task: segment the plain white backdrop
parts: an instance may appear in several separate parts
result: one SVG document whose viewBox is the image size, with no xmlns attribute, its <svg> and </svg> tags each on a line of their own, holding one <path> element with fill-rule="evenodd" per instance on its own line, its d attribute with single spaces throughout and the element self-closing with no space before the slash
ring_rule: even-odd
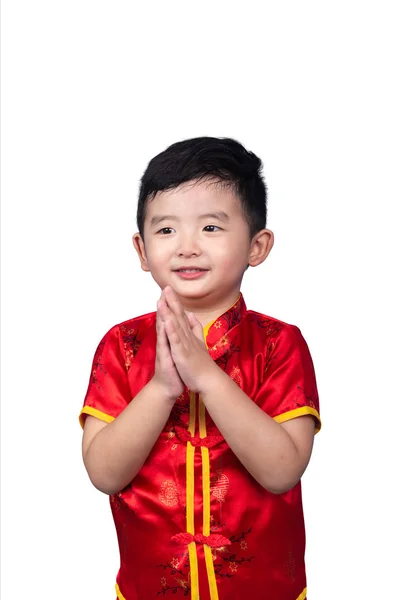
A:
<svg viewBox="0 0 400 600">
<path fill-rule="evenodd" d="M 400 162 L 399 25 L 396 2 L 319 1 L 288 2 L 147 2 L 71 0 L 67 2 L 2 0 L 2 599 L 113 600 L 119 555 L 108 499 L 91 485 L 81 461 L 81 436 L 78 415 L 86 392 L 94 350 L 105 332 L 116 323 L 153 310 L 160 291 L 150 275 L 141 271 L 130 239 L 134 232 L 139 179 L 152 156 L 179 139 L 201 135 L 234 137 L 262 158 L 269 191 L 268 226 L 275 233 L 275 245 L 265 263 L 246 272 L 242 289 L 247 307 L 299 326 L 309 346 L 317 375 L 323 426 L 316 438 L 312 459 L 303 480 L 309 600 L 398 598 L 399 526 L 398 462 L 399 382 L 399 170 Z"/>
</svg>

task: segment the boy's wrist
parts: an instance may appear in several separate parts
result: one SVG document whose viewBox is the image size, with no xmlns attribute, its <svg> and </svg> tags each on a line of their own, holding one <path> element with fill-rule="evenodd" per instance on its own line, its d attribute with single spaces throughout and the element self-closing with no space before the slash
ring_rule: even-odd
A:
<svg viewBox="0 0 400 600">
<path fill-rule="evenodd" d="M 210 370 L 200 385 L 199 393 L 203 398 L 207 398 L 208 394 L 214 394 L 216 387 L 224 383 L 227 376 L 229 380 L 230 379 L 227 375 L 219 366 L 214 363 L 215 367 L 214 369 Z"/>
<path fill-rule="evenodd" d="M 173 406 L 176 401 L 176 397 L 173 397 L 163 385 L 154 377 L 150 380 L 147 385 L 152 389 L 152 393 L 164 401 L 164 402 L 169 403 Z"/>
</svg>

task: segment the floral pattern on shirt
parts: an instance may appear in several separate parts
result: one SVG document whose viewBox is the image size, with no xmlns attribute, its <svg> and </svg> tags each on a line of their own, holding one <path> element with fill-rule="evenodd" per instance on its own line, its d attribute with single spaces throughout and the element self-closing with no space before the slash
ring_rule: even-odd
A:
<svg viewBox="0 0 400 600">
<path fill-rule="evenodd" d="M 136 354 L 139 349 L 141 342 L 138 338 L 139 333 L 138 329 L 130 328 L 124 325 L 120 325 L 120 330 L 125 352 L 125 364 L 126 370 L 130 370 L 129 369 Z"/>
</svg>

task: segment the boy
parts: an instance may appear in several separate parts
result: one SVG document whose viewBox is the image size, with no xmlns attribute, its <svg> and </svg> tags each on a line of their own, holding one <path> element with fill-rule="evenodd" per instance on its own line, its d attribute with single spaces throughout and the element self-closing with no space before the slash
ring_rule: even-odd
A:
<svg viewBox="0 0 400 600">
<path fill-rule="evenodd" d="M 150 272 L 162 291 L 155 311 L 114 326 L 104 337 L 95 353 L 91 378 L 80 417 L 83 428 L 83 461 L 94 486 L 109 495 L 122 560 L 115 589 L 120 600 L 142 600 L 175 595 L 193 600 L 302 600 L 306 599 L 305 538 L 300 479 L 310 459 L 314 435 L 320 428 L 318 393 L 312 359 L 300 330 L 295 326 L 247 309 L 240 288 L 245 269 L 262 264 L 273 246 L 273 233 L 266 228 L 266 189 L 261 173 L 261 161 L 235 140 L 204 137 L 177 142 L 151 160 L 142 178 L 137 213 L 138 232 L 132 238 L 143 270 Z"/>
</svg>

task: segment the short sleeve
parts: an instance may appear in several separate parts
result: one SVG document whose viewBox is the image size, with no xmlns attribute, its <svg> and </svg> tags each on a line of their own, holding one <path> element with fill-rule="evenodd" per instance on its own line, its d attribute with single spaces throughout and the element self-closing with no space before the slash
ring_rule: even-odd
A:
<svg viewBox="0 0 400 600">
<path fill-rule="evenodd" d="M 82 410 L 79 415 L 79 421 L 83 429 L 86 415 L 91 415 L 109 423 L 118 416 L 131 400 L 124 354 L 124 348 L 121 339 L 119 327 L 115 325 L 101 340 L 96 350 L 93 360 L 89 383 Z"/>
<path fill-rule="evenodd" d="M 316 434 L 321 428 L 320 409 L 316 378 L 312 358 L 307 344 L 299 328 L 294 325 L 286 324 L 278 333 L 276 339 L 270 341 L 266 358 L 263 380 L 254 401 L 270 416 L 280 423 L 297 417 L 309 414 L 315 418 L 316 424 Z"/>
</svg>

